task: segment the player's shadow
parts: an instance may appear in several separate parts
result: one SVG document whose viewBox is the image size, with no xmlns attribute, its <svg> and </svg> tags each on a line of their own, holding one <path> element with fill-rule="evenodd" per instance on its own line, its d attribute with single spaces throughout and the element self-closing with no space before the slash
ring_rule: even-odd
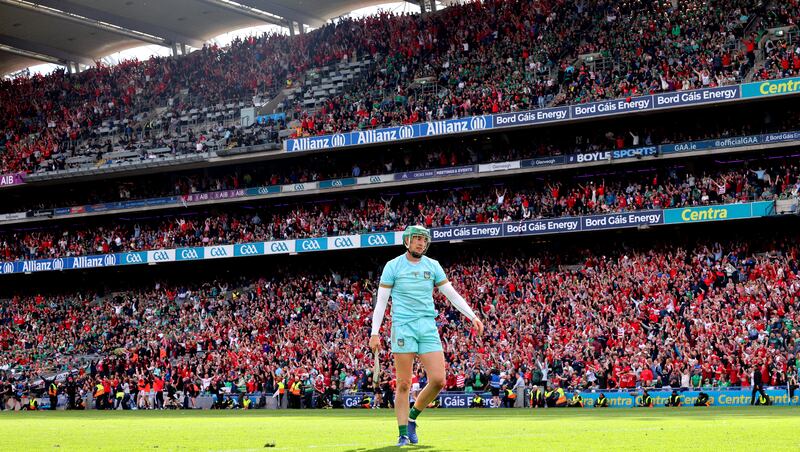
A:
<svg viewBox="0 0 800 452">
<path fill-rule="evenodd" d="M 396 451 L 402 448 L 394 446 L 389 446 L 387 447 L 383 447 L 370 449 L 366 448 L 349 449 L 344 452 L 383 452 Z M 409 446 L 406 446 L 401 449 L 412 451 L 419 450 L 425 450 L 434 449 L 434 447 L 427 445 L 413 445 Z"/>
</svg>

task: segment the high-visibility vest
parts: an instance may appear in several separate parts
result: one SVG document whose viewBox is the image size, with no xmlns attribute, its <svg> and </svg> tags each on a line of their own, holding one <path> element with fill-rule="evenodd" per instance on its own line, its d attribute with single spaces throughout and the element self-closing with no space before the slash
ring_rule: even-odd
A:
<svg viewBox="0 0 800 452">
<path fill-rule="evenodd" d="M 104 393 L 104 388 L 102 384 L 97 384 L 96 386 L 96 390 L 94 395 L 95 397 L 99 397 L 103 395 Z"/>
<path fill-rule="evenodd" d="M 506 390 L 507 394 L 507 397 L 512 400 L 516 399 L 516 393 L 511 390 L 512 389 L 508 389 Z"/>
<path fill-rule="evenodd" d="M 279 394 L 283 395 L 285 392 L 285 384 L 282 382 L 284 381 L 279 381 L 278 384 L 278 390 Z"/>
<path fill-rule="evenodd" d="M 49 386 L 48 391 L 48 395 L 52 396 L 56 396 L 57 394 L 57 387 L 55 383 L 51 383 Z"/>
<path fill-rule="evenodd" d="M 558 396 L 557 403 L 565 403 L 567 400 L 563 389 L 562 388 L 558 388 L 557 390 Z"/>
</svg>

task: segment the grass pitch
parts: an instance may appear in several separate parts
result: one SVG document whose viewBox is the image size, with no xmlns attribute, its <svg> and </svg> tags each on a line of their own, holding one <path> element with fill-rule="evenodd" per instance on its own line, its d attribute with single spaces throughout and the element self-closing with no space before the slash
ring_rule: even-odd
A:
<svg viewBox="0 0 800 452">
<path fill-rule="evenodd" d="M 427 410 L 419 419 L 420 444 L 406 449 L 423 451 L 610 450 L 726 450 L 769 451 L 800 450 L 800 407 L 757 407 L 725 408 L 714 407 L 677 409 L 658 408 L 646 409 L 572 410 L 567 409 L 531 410 L 479 410 L 451 409 Z M 397 450 L 393 446 L 397 437 L 396 424 L 392 410 L 257 411 L 98 412 L 0 412 L 0 451 L 48 450 L 53 451 L 173 451 L 246 451 L 331 450 L 356 452 Z"/>
</svg>

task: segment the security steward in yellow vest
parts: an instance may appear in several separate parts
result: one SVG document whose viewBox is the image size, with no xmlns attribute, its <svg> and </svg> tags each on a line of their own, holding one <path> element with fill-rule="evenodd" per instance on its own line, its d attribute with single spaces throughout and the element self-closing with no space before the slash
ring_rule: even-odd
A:
<svg viewBox="0 0 800 452">
<path fill-rule="evenodd" d="M 545 408 L 545 399 L 543 390 L 539 386 L 534 386 L 530 393 L 530 407 L 535 408 Z"/>
<path fill-rule="evenodd" d="M 642 393 L 641 399 L 638 405 L 640 407 L 653 407 L 653 401 L 647 390 L 643 390 L 643 395 Z"/>
<path fill-rule="evenodd" d="M 503 403 L 506 408 L 513 408 L 516 400 L 517 395 L 516 394 L 512 389 L 505 388 L 504 391 Z"/>
<path fill-rule="evenodd" d="M 281 409 L 283 406 L 283 401 L 285 396 L 286 390 L 285 384 L 283 380 L 279 380 L 277 383 L 278 401 L 278 409 Z"/>
<path fill-rule="evenodd" d="M 50 405 L 49 410 L 56 410 L 58 401 L 58 397 L 57 396 L 58 392 L 58 388 L 54 380 L 51 380 L 48 386 L 48 396 L 50 400 Z"/>
<path fill-rule="evenodd" d="M 578 391 L 574 391 L 572 399 L 568 402 L 568 407 L 578 408 L 582 408 L 584 407 L 584 403 L 583 402 L 582 397 Z"/>
<path fill-rule="evenodd" d="M 665 405 L 667 407 L 679 407 L 683 404 L 682 403 L 681 397 L 683 396 L 678 395 L 677 391 L 673 390 L 671 395 L 669 396 L 668 400 Z"/>
<path fill-rule="evenodd" d="M 483 398 L 477 393 L 476 392 L 472 399 L 470 407 L 473 408 L 484 408 Z"/>
<path fill-rule="evenodd" d="M 292 383 L 290 390 L 290 396 L 291 408 L 298 409 L 300 408 L 301 390 L 301 380 L 297 380 Z"/>
<path fill-rule="evenodd" d="M 602 392 L 596 400 L 594 406 L 597 408 L 605 408 L 609 406 L 609 402 L 608 400 Z"/>
<path fill-rule="evenodd" d="M 105 394 L 103 383 L 99 381 L 95 386 L 94 398 L 95 402 L 95 408 L 99 410 L 104 409 L 104 405 L 103 401 L 104 399 L 103 395 Z"/>
</svg>

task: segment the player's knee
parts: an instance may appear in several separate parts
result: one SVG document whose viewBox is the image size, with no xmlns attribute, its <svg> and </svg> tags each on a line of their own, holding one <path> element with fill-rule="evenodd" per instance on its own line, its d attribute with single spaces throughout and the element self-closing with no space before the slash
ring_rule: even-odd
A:
<svg viewBox="0 0 800 452">
<path fill-rule="evenodd" d="M 396 383 L 397 385 L 397 391 L 400 392 L 409 392 L 411 387 L 411 379 L 398 379 Z"/>
<path fill-rule="evenodd" d="M 444 374 L 439 376 L 434 376 L 430 378 L 428 384 L 432 385 L 435 389 L 441 390 L 445 385 L 445 378 Z"/>
</svg>

